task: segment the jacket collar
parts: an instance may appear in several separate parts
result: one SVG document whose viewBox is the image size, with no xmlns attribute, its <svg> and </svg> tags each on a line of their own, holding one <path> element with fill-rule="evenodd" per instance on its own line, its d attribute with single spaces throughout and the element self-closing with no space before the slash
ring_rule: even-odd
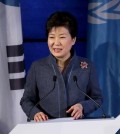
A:
<svg viewBox="0 0 120 134">
<path fill-rule="evenodd" d="M 73 64 L 75 61 L 77 56 L 76 55 L 75 51 L 73 49 L 71 50 L 72 58 L 70 60 L 69 64 Z M 57 66 L 56 62 L 56 58 L 51 54 L 49 56 L 49 63 L 51 64 L 52 62 L 52 64 Z M 69 65 L 68 64 L 68 66 L 69 66 Z"/>
</svg>

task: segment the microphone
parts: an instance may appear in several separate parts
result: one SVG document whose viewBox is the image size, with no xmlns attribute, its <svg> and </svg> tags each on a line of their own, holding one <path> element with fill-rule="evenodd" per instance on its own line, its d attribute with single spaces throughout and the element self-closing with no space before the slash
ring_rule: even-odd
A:
<svg viewBox="0 0 120 134">
<path fill-rule="evenodd" d="M 29 115 L 27 119 L 27 122 L 30 122 L 31 121 L 30 117 L 30 113 L 35 106 L 36 106 L 46 98 L 55 88 L 57 77 L 55 74 L 53 77 L 53 80 L 54 84 L 52 90 L 49 91 L 44 97 L 40 99 L 41 100 L 37 102 L 29 111 Z"/>
<path fill-rule="evenodd" d="M 81 92 L 88 98 L 92 101 L 93 101 L 96 106 L 101 109 L 102 113 L 102 118 L 106 118 L 106 115 L 103 109 L 100 105 L 99 103 L 98 103 L 92 98 L 88 95 L 82 90 L 80 88 L 77 81 L 77 77 L 75 76 L 73 76 L 73 79 L 76 84 L 78 88 L 78 90 L 79 88 Z"/>
</svg>

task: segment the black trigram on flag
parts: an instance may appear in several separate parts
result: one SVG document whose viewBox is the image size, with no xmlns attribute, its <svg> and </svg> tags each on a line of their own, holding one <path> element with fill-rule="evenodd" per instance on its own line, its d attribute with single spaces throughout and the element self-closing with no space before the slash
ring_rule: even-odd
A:
<svg viewBox="0 0 120 134">
<path fill-rule="evenodd" d="M 23 46 L 21 45 L 13 45 L 11 46 L 7 46 L 7 50 L 8 64 L 9 76 L 10 82 L 10 86 L 11 90 L 17 90 L 24 89 L 25 77 L 24 61 L 24 55 Z"/>
</svg>

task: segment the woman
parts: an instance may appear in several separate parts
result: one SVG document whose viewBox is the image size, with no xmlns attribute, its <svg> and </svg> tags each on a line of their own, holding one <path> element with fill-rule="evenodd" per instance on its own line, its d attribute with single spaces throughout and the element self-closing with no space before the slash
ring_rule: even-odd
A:
<svg viewBox="0 0 120 134">
<path fill-rule="evenodd" d="M 48 120 L 50 118 L 72 117 L 75 119 L 81 118 L 91 113 L 97 109 L 97 106 L 91 99 L 87 98 L 85 94 L 81 92 L 81 90 L 92 98 L 101 106 L 102 101 L 102 97 L 98 82 L 96 75 L 95 70 L 91 62 L 84 58 L 76 56 L 75 52 L 72 48 L 76 41 L 77 31 L 77 26 L 76 19 L 70 14 L 66 12 L 55 12 L 48 18 L 46 26 L 46 30 L 48 41 L 48 46 L 51 54 L 46 58 L 41 59 L 33 63 L 27 76 L 27 80 L 25 86 L 25 91 L 20 103 L 23 110 L 30 119 L 34 119 L 36 122 Z"/>
</svg>

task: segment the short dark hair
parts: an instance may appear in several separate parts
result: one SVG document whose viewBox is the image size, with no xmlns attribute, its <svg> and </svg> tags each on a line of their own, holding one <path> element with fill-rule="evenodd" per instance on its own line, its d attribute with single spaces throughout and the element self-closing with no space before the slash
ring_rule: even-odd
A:
<svg viewBox="0 0 120 134">
<path fill-rule="evenodd" d="M 46 26 L 46 34 L 48 38 L 48 35 L 52 28 L 55 27 L 63 26 L 68 29 L 69 32 L 72 38 L 76 37 L 77 35 L 77 28 L 78 30 L 77 26 L 78 28 L 76 18 L 71 14 L 67 12 L 61 11 L 62 12 L 59 11 L 57 12 L 56 12 L 51 15 L 50 16 L 47 21 Z"/>
</svg>

